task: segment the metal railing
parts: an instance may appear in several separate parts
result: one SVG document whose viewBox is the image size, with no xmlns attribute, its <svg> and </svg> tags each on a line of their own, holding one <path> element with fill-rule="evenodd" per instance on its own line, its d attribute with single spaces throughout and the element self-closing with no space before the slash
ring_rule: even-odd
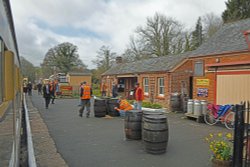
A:
<svg viewBox="0 0 250 167">
<path fill-rule="evenodd" d="M 250 167 L 250 122 L 249 118 L 250 120 L 250 105 L 249 101 L 235 106 L 235 122 L 234 137 L 234 141 L 233 160 L 233 167 Z"/>
<path fill-rule="evenodd" d="M 29 115 L 27 106 L 26 102 L 26 98 L 24 94 L 24 98 L 23 100 L 25 116 L 26 126 L 27 141 L 27 145 L 28 159 L 28 166 L 31 167 L 35 167 L 37 166 L 36 163 L 34 152 L 33 142 L 32 139 L 32 135 L 30 126 Z"/>
</svg>

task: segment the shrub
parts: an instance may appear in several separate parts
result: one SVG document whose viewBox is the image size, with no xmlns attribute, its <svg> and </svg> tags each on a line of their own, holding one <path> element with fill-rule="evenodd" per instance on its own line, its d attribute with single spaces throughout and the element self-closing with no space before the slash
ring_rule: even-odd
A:
<svg viewBox="0 0 250 167">
<path fill-rule="evenodd" d="M 142 107 L 149 108 L 157 109 L 162 108 L 162 105 L 154 103 L 148 102 L 143 102 L 142 105 Z"/>
</svg>

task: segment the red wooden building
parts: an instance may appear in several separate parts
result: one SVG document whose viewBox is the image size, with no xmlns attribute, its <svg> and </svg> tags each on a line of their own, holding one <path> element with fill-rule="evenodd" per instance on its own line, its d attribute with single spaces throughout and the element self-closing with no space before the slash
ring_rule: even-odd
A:
<svg viewBox="0 0 250 167">
<path fill-rule="evenodd" d="M 223 25 L 212 37 L 205 42 L 197 49 L 193 51 L 179 55 L 173 55 L 164 57 L 156 58 L 129 63 L 121 63 L 107 71 L 102 76 L 102 80 L 107 83 L 109 92 L 111 92 L 111 85 L 113 81 L 116 81 L 121 88 L 123 94 L 129 97 L 129 92 L 133 87 L 136 81 L 140 83 L 144 90 L 146 100 L 163 104 L 165 107 L 170 108 L 170 98 L 172 93 L 178 93 L 184 95 L 192 99 L 203 99 L 212 103 L 223 104 L 234 104 L 244 100 L 250 100 L 250 19 L 243 20 Z"/>
</svg>

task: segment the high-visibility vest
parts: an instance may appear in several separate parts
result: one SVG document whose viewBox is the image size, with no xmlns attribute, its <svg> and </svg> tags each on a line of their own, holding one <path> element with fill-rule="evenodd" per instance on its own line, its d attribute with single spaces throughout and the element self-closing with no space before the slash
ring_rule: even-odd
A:
<svg viewBox="0 0 250 167">
<path fill-rule="evenodd" d="M 90 99 L 91 97 L 91 88 L 90 87 L 85 85 L 86 86 L 82 86 L 83 92 L 81 99 Z"/>
<path fill-rule="evenodd" d="M 122 110 L 129 111 L 127 110 L 132 110 L 133 108 L 129 103 L 129 102 L 125 100 L 121 100 L 119 105 L 119 109 Z"/>
</svg>

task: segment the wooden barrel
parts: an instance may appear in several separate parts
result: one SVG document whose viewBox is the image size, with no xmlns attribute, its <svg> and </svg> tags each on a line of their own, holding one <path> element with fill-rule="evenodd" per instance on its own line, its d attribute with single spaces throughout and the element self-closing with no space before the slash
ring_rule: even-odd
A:
<svg viewBox="0 0 250 167">
<path fill-rule="evenodd" d="M 141 140 L 141 131 L 142 127 L 141 126 L 142 116 L 142 112 L 138 110 L 130 110 L 132 111 L 127 111 L 125 115 L 124 123 L 125 135 L 127 139 Z"/>
<path fill-rule="evenodd" d="M 168 129 L 167 117 L 164 115 L 148 115 L 144 117 L 143 131 L 142 138 L 143 139 L 146 152 L 153 154 L 162 154 L 166 152 L 166 149 L 168 141 L 169 136 Z"/>
<path fill-rule="evenodd" d="M 106 103 L 105 99 L 95 99 L 94 104 L 94 113 L 95 117 L 105 117 L 106 113 Z"/>
<path fill-rule="evenodd" d="M 114 108 L 119 106 L 118 101 L 118 99 L 116 98 L 110 98 L 112 99 L 108 99 L 107 101 L 108 115 L 113 116 L 119 116 L 120 115 L 118 111 L 114 109 Z"/>
<path fill-rule="evenodd" d="M 142 113 L 143 111 L 142 120 L 142 128 L 144 125 L 144 117 L 148 116 L 149 115 L 164 115 L 164 112 L 160 111 L 153 111 L 143 110 Z M 143 127 L 142 129 L 142 134 L 143 132 Z"/>
</svg>

